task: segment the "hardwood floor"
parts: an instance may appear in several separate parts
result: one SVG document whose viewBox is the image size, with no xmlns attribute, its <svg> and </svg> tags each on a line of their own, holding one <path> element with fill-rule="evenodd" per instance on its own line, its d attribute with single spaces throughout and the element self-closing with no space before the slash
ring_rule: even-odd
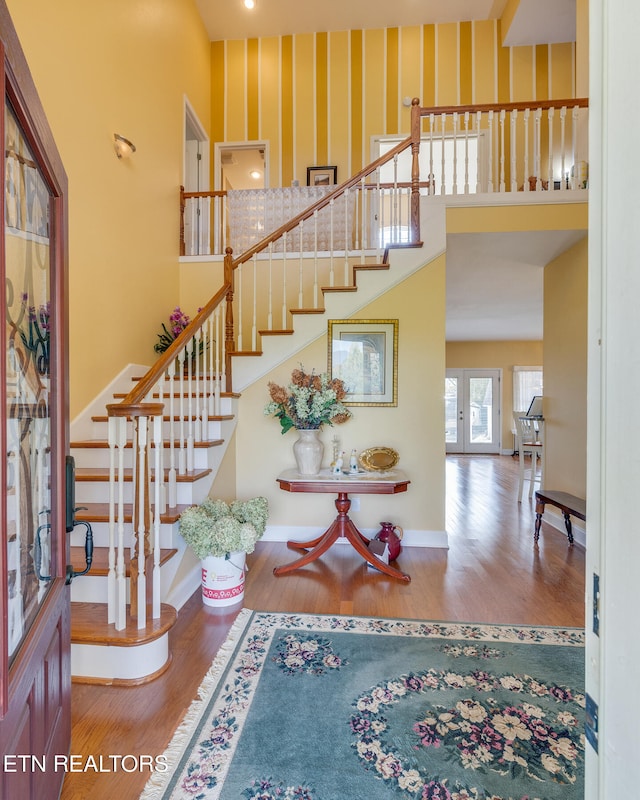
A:
<svg viewBox="0 0 640 800">
<path fill-rule="evenodd" d="M 281 543 L 259 543 L 255 553 L 249 555 L 244 606 L 257 610 L 322 613 L 441 620 L 575 626 L 584 626 L 584 550 L 579 546 L 568 547 L 566 535 L 543 521 L 539 546 L 533 546 L 534 510 L 530 501 L 517 502 L 517 462 L 509 457 L 452 456 L 447 459 L 447 521 L 450 549 L 404 548 L 399 559 L 400 567 L 413 577 L 408 585 L 367 568 L 350 546 L 335 545 L 319 560 L 304 569 L 278 578 L 271 573 L 274 567 L 292 560 L 296 554 Z M 110 756 L 155 757 L 163 752 L 238 611 L 213 610 L 203 606 L 198 590 L 180 612 L 171 636 L 172 665 L 158 680 L 139 688 L 116 688 L 74 684 L 72 691 L 72 754 L 79 757 L 78 765 L 103 755 L 102 769 L 112 768 Z M 148 777 L 148 772 L 97 772 L 92 769 L 66 774 L 61 800 L 101 800 L 116 797 L 126 800 L 137 798 Z M 122 763 L 130 770 L 135 760 L 127 759 Z"/>
</svg>

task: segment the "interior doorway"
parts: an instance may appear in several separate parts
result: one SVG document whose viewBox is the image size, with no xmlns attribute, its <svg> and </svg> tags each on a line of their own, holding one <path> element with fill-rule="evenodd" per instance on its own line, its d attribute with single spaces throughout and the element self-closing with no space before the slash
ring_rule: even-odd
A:
<svg viewBox="0 0 640 800">
<path fill-rule="evenodd" d="M 501 450 L 501 431 L 500 424 L 501 402 L 501 369 L 476 370 L 472 369 L 447 369 L 445 380 L 445 437 L 447 453 L 470 453 L 499 454 Z"/>
<path fill-rule="evenodd" d="M 189 102 L 185 97 L 184 126 L 184 151 L 183 184 L 186 192 L 207 192 L 210 186 L 210 141 L 194 110 Z M 209 216 L 202 198 L 198 198 L 194 208 L 195 214 L 185 214 L 184 225 L 184 231 L 185 241 L 192 242 L 196 252 L 207 252 L 209 237 Z"/>
<path fill-rule="evenodd" d="M 268 147 L 268 141 L 250 141 L 248 142 L 235 142 L 215 143 L 214 150 L 214 189 L 219 190 L 235 190 L 268 188 L 269 184 Z"/>
</svg>

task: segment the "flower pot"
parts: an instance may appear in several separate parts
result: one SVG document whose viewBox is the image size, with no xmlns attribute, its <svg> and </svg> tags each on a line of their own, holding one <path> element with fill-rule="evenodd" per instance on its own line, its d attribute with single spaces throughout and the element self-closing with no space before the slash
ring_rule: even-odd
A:
<svg viewBox="0 0 640 800">
<path fill-rule="evenodd" d="M 305 476 L 313 476 L 319 473 L 322 461 L 324 449 L 323 444 L 319 438 L 319 429 L 298 429 L 299 437 L 293 445 L 293 450 L 299 474 Z"/>
<path fill-rule="evenodd" d="M 244 593 L 246 552 L 239 551 L 230 553 L 228 557 L 209 556 L 202 560 L 202 595 L 204 604 L 213 607 L 222 607 L 236 604 L 243 601 Z"/>
</svg>

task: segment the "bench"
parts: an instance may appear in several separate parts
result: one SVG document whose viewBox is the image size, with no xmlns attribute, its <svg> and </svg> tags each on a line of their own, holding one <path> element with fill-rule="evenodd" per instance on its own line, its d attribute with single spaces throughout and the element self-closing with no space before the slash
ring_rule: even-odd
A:
<svg viewBox="0 0 640 800">
<path fill-rule="evenodd" d="M 586 521 L 586 501 L 583 499 L 562 491 L 546 490 L 539 490 L 535 492 L 536 507 L 535 505 L 536 516 L 534 536 L 534 543 L 538 542 L 543 513 L 545 509 L 545 505 L 552 505 L 560 509 L 563 515 L 565 522 L 569 544 L 573 544 L 574 540 L 571 522 L 571 515 L 583 521 Z"/>
</svg>

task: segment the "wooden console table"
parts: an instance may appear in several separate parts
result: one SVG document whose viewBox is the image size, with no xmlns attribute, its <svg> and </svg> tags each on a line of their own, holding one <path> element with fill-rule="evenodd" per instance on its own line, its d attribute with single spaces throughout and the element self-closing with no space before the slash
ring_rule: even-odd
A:
<svg viewBox="0 0 640 800">
<path fill-rule="evenodd" d="M 293 562 L 275 568 L 273 573 L 277 576 L 282 575 L 304 566 L 321 556 L 339 537 L 344 536 L 354 548 L 365 560 L 383 573 L 406 582 L 410 582 L 410 576 L 380 560 L 367 549 L 370 540 L 361 533 L 348 515 L 351 503 L 348 494 L 394 494 L 406 491 L 410 482 L 403 473 L 397 470 L 387 473 L 368 472 L 352 477 L 346 476 L 335 476 L 328 470 L 322 470 L 318 476 L 301 476 L 294 468 L 282 473 L 277 479 L 281 489 L 290 492 L 317 493 L 333 493 L 338 495 L 335 504 L 338 514 L 336 518 L 325 532 L 312 540 L 304 542 L 288 541 L 288 546 L 309 551 Z"/>
</svg>

